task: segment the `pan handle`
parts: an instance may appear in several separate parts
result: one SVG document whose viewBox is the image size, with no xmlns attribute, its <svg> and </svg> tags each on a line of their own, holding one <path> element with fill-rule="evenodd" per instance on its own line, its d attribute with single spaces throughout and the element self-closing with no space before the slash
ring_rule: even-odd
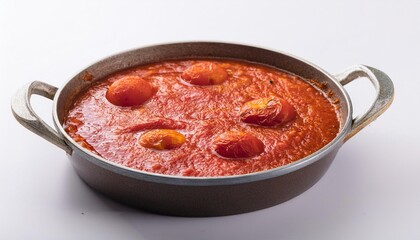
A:
<svg viewBox="0 0 420 240">
<path fill-rule="evenodd" d="M 344 139 L 345 142 L 366 126 L 373 121 L 385 111 L 391 104 L 393 100 L 394 96 L 394 89 L 393 84 L 390 78 L 383 72 L 375 68 L 363 65 L 357 65 L 350 68 L 339 74 L 333 76 L 344 86 L 354 80 L 364 77 L 368 78 L 373 85 L 376 91 L 376 96 L 374 101 L 370 108 L 363 114 L 353 118 L 351 131 L 347 135 Z"/>
<path fill-rule="evenodd" d="M 30 99 L 33 94 L 40 95 L 52 100 L 57 92 L 57 88 L 48 84 L 37 81 L 29 83 L 18 90 L 12 99 L 11 107 L 14 116 L 19 123 L 31 131 L 47 140 L 57 146 L 64 150 L 71 155 L 72 149 L 65 142 L 63 137 L 56 131 L 42 120 L 34 111 L 30 103 Z"/>
</svg>

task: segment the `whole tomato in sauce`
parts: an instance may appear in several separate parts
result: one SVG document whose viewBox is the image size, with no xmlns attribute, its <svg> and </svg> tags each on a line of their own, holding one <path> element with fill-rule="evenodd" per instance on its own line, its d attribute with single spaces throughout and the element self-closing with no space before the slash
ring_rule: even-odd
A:
<svg viewBox="0 0 420 240">
<path fill-rule="evenodd" d="M 222 83 L 228 79 L 228 74 L 226 70 L 217 63 L 211 62 L 201 62 L 192 65 L 181 73 L 181 78 L 187 82 L 194 85 L 216 85 Z"/>
<path fill-rule="evenodd" d="M 186 140 L 184 135 L 177 131 L 168 129 L 156 129 L 147 132 L 141 136 L 140 141 L 140 145 L 146 148 L 151 148 L 157 150 L 168 150 L 177 148 L 184 144 Z"/>
<path fill-rule="evenodd" d="M 124 107 L 140 105 L 147 101 L 152 97 L 154 93 L 154 89 L 152 85 L 148 82 L 142 78 L 137 76 L 125 76 L 112 83 L 111 85 L 106 93 L 106 97 L 109 102 L 115 105 Z"/>
<path fill-rule="evenodd" d="M 263 126 L 273 126 L 277 125 L 284 124 L 292 120 L 296 117 L 296 112 L 292 105 L 285 100 L 281 98 L 262 98 L 247 102 L 242 106 L 240 113 L 240 121 L 251 124 L 255 124 Z"/>
<path fill-rule="evenodd" d="M 247 158 L 255 156 L 261 154 L 264 150 L 264 146 L 263 142 L 253 135 L 248 133 L 242 132 L 232 131 L 228 131 L 218 136 L 213 142 L 215 152 L 219 154 L 220 156 L 228 158 Z"/>
</svg>

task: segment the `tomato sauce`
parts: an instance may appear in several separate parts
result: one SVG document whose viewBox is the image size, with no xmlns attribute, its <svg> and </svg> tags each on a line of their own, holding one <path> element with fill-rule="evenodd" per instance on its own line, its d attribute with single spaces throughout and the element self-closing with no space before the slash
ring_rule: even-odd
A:
<svg viewBox="0 0 420 240">
<path fill-rule="evenodd" d="M 188 176 L 223 176 L 244 174 L 266 170 L 288 164 L 300 159 L 318 150 L 331 141 L 338 134 L 340 126 L 337 107 L 322 90 L 297 76 L 272 68 L 251 63 L 227 60 L 181 60 L 162 62 L 138 67 L 116 73 L 112 75 L 80 94 L 69 111 L 64 126 L 68 134 L 79 144 L 107 160 L 135 169 L 162 174 Z M 146 89 L 152 89 L 138 101 L 131 101 L 140 105 L 126 106 L 124 91 L 112 92 L 117 86 L 119 80 L 128 76 L 132 78 L 142 78 L 134 81 L 148 84 Z M 203 64 L 216 64 L 216 67 L 198 65 Z M 114 100 L 108 100 L 106 96 L 112 96 Z M 114 101 L 125 101 L 119 105 Z M 132 94 L 139 88 L 133 88 Z M 144 87 L 137 91 L 144 91 Z"/>
</svg>

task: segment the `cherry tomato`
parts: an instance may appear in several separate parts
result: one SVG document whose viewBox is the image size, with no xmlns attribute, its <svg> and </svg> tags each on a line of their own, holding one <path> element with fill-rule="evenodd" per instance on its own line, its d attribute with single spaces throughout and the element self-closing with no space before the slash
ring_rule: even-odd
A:
<svg viewBox="0 0 420 240">
<path fill-rule="evenodd" d="M 213 146 L 216 153 L 223 157 L 230 158 L 247 158 L 259 155 L 263 152 L 265 147 L 262 141 L 253 135 L 245 132 L 228 131 L 222 134 L 215 138 L 213 142 Z"/>
<path fill-rule="evenodd" d="M 115 105 L 125 107 L 130 106 L 134 106 L 142 104 L 151 98 L 154 94 L 154 90 L 151 84 L 145 80 L 140 77 L 136 76 L 126 76 L 111 84 L 107 91 L 106 96 L 109 102 Z"/>
<path fill-rule="evenodd" d="M 215 85 L 220 84 L 227 80 L 228 74 L 226 70 L 217 63 L 209 62 L 200 62 L 189 67 L 181 74 L 181 78 L 187 82 L 194 85 Z"/>
<path fill-rule="evenodd" d="M 277 125 L 284 124 L 292 120 L 296 117 L 296 112 L 292 105 L 285 100 L 281 98 L 262 98 L 247 102 L 242 106 L 240 113 L 240 119 L 242 122 L 264 126 L 273 126 Z"/>
<path fill-rule="evenodd" d="M 151 148 L 157 150 L 168 150 L 177 148 L 184 144 L 186 140 L 184 135 L 178 132 L 178 131 L 167 129 L 156 129 L 147 132 L 141 136 L 140 141 L 140 145 L 146 148 Z"/>
</svg>

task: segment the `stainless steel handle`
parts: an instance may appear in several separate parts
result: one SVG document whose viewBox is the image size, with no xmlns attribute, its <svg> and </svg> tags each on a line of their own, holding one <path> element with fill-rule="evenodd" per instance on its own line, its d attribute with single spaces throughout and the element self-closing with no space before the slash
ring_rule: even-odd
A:
<svg viewBox="0 0 420 240">
<path fill-rule="evenodd" d="M 353 118 L 352 128 L 348 135 L 344 139 L 345 142 L 374 120 L 384 112 L 391 104 L 393 100 L 394 96 L 394 89 L 393 84 L 391 80 L 386 74 L 381 71 L 369 66 L 362 65 L 358 65 L 348 69 L 341 73 L 334 76 L 343 86 L 353 81 L 362 77 L 365 77 L 369 79 L 373 85 L 376 91 L 376 97 L 373 103 L 369 109 L 365 113 Z"/>
<path fill-rule="evenodd" d="M 56 131 L 42 120 L 34 111 L 30 103 L 30 99 L 33 94 L 40 95 L 50 99 L 53 99 L 56 93 L 57 88 L 48 84 L 39 81 L 35 81 L 26 85 L 17 91 L 12 100 L 11 106 L 14 116 L 19 123 L 31 131 L 47 140 L 57 146 L 64 150 L 71 156 L 72 150 L 65 142 L 63 137 Z"/>
</svg>

